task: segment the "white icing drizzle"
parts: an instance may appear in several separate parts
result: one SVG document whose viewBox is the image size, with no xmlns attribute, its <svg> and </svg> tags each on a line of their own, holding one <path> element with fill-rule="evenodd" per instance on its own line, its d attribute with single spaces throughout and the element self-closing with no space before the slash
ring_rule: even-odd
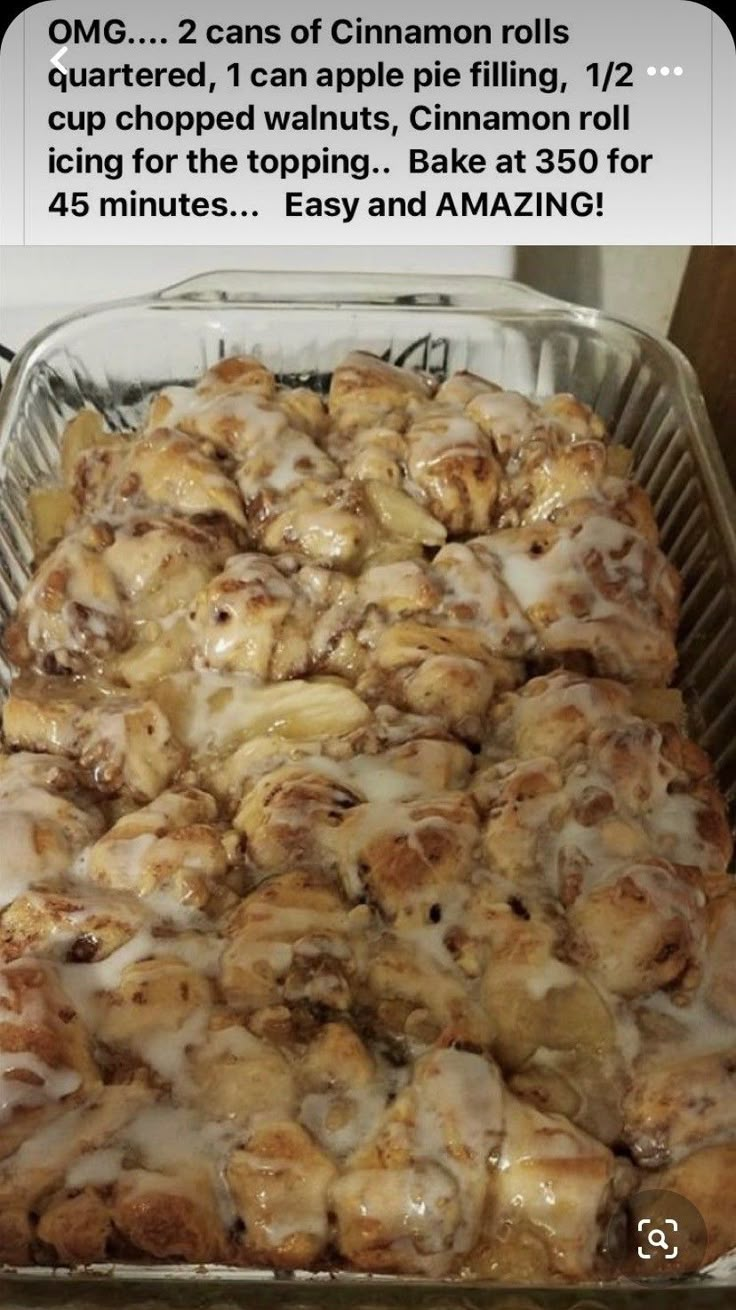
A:
<svg viewBox="0 0 736 1310">
<path fill-rule="evenodd" d="M 179 387 L 167 387 L 160 394 L 169 401 L 171 407 L 164 416 L 164 421 L 171 429 L 183 426 L 218 441 L 218 432 L 223 433 L 223 444 L 237 452 L 247 454 L 250 444 L 260 438 L 276 438 L 287 428 L 287 417 L 283 411 L 261 398 L 246 391 L 229 390 L 219 393 L 203 395 L 197 388 Z"/>
<path fill-rule="evenodd" d="M 119 985 L 124 971 L 128 966 L 155 955 L 155 942 L 149 928 L 142 928 L 125 943 L 103 960 L 88 963 L 58 965 L 62 986 L 85 1023 L 94 1030 L 98 1015 L 98 1008 L 95 1002 L 99 994 L 113 992 Z"/>
<path fill-rule="evenodd" d="M 300 1121 L 323 1147 L 339 1158 L 344 1158 L 352 1152 L 375 1131 L 386 1104 L 387 1088 L 378 1083 L 359 1088 L 331 1088 L 324 1091 L 308 1093 L 303 1097 L 299 1114 Z"/>
<path fill-rule="evenodd" d="M 122 1174 L 123 1148 L 109 1147 L 82 1154 L 66 1172 L 66 1186 L 71 1189 L 82 1189 L 88 1186 L 102 1188 L 116 1183 Z"/>
<path fill-rule="evenodd" d="M 161 1079 L 171 1085 L 175 1095 L 181 1099 L 191 1088 L 191 1081 L 186 1061 L 187 1053 L 202 1043 L 209 1020 L 209 1010 L 203 1007 L 194 1010 L 177 1029 L 171 1029 L 168 1025 L 160 1030 L 135 1036 L 131 1043 L 133 1048 Z"/>
<path fill-rule="evenodd" d="M 93 1030 L 98 1020 L 100 1011 L 100 998 L 115 991 L 120 985 L 124 971 L 129 967 L 144 960 L 171 956 L 180 959 L 208 977 L 217 971 L 222 950 L 222 940 L 211 932 L 180 934 L 172 936 L 155 936 L 151 930 L 156 918 L 151 917 L 147 926 L 142 927 L 127 941 L 104 959 L 88 963 L 68 963 L 57 966 L 62 986 L 86 1024 Z"/>
<path fill-rule="evenodd" d="M 72 1069 L 53 1068 L 31 1052 L 11 1052 L 0 1050 L 0 1124 L 8 1121 L 17 1108 L 36 1108 L 57 1100 L 62 1100 L 81 1086 L 81 1076 Z M 4 1018 L 0 1014 L 0 1023 Z"/>
</svg>

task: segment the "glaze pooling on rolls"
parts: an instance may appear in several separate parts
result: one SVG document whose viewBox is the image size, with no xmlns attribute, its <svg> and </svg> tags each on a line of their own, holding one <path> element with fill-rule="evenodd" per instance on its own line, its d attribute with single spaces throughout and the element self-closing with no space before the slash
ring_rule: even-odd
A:
<svg viewBox="0 0 736 1310">
<path fill-rule="evenodd" d="M 88 409 L 69 423 L 60 452 L 64 486 L 30 494 L 39 563 L 4 637 L 18 673 L 4 707 L 0 784 L 0 1260 L 75 1265 L 119 1259 L 328 1270 L 529 1283 L 598 1281 L 615 1275 L 606 1235 L 639 1191 L 668 1186 L 691 1198 L 708 1224 L 710 1260 L 736 1245 L 736 1218 L 723 1199 L 736 1150 L 736 912 L 728 818 L 707 757 L 686 735 L 681 695 L 667 687 L 675 668 L 680 580 L 658 547 L 653 509 L 597 414 L 573 395 L 530 399 L 466 371 L 439 382 L 356 350 L 334 369 L 327 394 L 283 385 L 263 361 L 246 355 L 218 361 L 194 385 L 163 388 L 136 432 L 113 433 Z"/>
</svg>

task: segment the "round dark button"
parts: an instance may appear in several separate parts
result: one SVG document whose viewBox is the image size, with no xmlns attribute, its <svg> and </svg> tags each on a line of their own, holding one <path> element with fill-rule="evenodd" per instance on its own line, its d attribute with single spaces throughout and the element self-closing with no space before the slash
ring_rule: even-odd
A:
<svg viewBox="0 0 736 1310">
<path fill-rule="evenodd" d="M 659 1188 L 637 1192 L 629 1198 L 626 1207 L 616 1215 L 609 1226 L 607 1248 L 617 1273 L 638 1281 L 653 1278 L 671 1278 L 697 1271 L 703 1264 L 708 1242 L 707 1226 L 695 1204 L 676 1192 Z"/>
</svg>

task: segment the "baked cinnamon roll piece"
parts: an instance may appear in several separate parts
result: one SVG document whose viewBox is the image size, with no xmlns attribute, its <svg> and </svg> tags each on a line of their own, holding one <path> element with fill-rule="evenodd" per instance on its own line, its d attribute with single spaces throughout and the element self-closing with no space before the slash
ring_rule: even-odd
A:
<svg viewBox="0 0 736 1310">
<path fill-rule="evenodd" d="M 227 672 L 249 673 L 264 681 L 278 681 L 301 676 L 309 670 L 309 636 L 313 617 L 306 598 L 295 583 L 267 557 L 253 554 L 236 556 L 230 560 L 224 572 L 216 577 L 197 599 L 192 609 L 192 621 L 194 632 L 194 654 L 201 666 Z"/>
<path fill-rule="evenodd" d="M 205 1033 L 185 1051 L 184 1077 L 180 1079 L 180 1095 L 215 1120 L 233 1123 L 242 1131 L 255 1121 L 292 1119 L 299 1113 L 299 1098 L 296 1071 L 285 1053 L 273 1043 L 249 1030 L 241 1017 L 216 1007 L 212 1012 Z"/>
<path fill-rule="evenodd" d="M 25 1215 L 26 1259 L 35 1236 L 48 1245 L 63 1262 L 100 1261 L 119 1255 L 199 1262 L 232 1258 L 233 1245 L 221 1204 L 217 1169 L 224 1167 L 232 1142 L 227 1127 L 210 1127 L 191 1110 L 166 1105 L 139 1082 L 105 1088 L 77 1113 L 77 1119 L 59 1120 L 49 1131 L 45 1157 L 29 1160 L 22 1150 L 7 1164 L 16 1168 L 17 1195 Z"/>
<path fill-rule="evenodd" d="M 153 398 L 145 429 L 150 432 L 162 427 L 175 429 L 195 438 L 208 441 L 217 449 L 232 457 L 247 453 L 250 439 L 261 434 L 277 434 L 288 427 L 287 417 L 275 402 L 277 383 L 273 373 L 257 359 L 247 356 L 232 356 L 211 367 L 194 387 L 178 386 L 166 387 Z"/>
<path fill-rule="evenodd" d="M 208 793 L 194 787 L 162 792 L 149 804 L 122 816 L 88 851 L 85 867 L 86 878 L 101 887 L 131 892 L 143 899 L 151 897 L 163 910 L 168 897 L 175 913 L 191 911 L 217 915 L 236 900 L 235 886 L 227 885 L 238 855 L 237 836 L 218 822 L 217 804 Z"/>
<path fill-rule="evenodd" d="M 467 1262 L 473 1276 L 503 1281 L 519 1277 L 525 1284 L 551 1280 L 579 1280 L 594 1277 L 604 1268 L 598 1250 L 605 1236 L 610 1218 L 634 1182 L 633 1171 L 626 1161 L 617 1160 L 604 1146 L 559 1115 L 546 1115 L 507 1093 L 503 1097 L 504 1130 L 489 1186 L 489 1201 L 479 1243 Z"/>
<path fill-rule="evenodd" d="M 487 531 L 494 521 L 494 513 L 501 480 L 501 470 L 490 441 L 470 418 L 430 406 L 408 429 L 406 466 L 411 485 L 418 491 L 420 499 L 451 534 L 464 536 Z"/>
<path fill-rule="evenodd" d="M 82 784 L 79 773 L 69 761 L 57 756 L 19 751 L 12 755 L 0 757 L 0 837 L 3 853 L 0 881 L 0 910 L 34 887 L 44 887 L 67 874 L 84 847 L 99 835 L 103 827 L 103 816 Z"/>
<path fill-rule="evenodd" d="M 0 966 L 0 1103 L 3 1107 L 0 1122 L 0 1160 L 10 1154 L 46 1120 L 65 1107 L 78 1104 L 100 1087 L 100 1075 L 92 1053 L 90 1039 L 60 982 L 53 965 L 28 957 Z"/>
<path fill-rule="evenodd" d="M 259 779 L 246 795 L 234 819 L 234 827 L 244 835 L 249 856 L 258 869 L 271 873 L 284 871 L 290 867 L 308 867 L 335 872 L 338 864 L 337 831 L 351 808 L 361 804 L 363 797 L 339 777 L 339 769 L 334 772 L 297 764 L 283 764 Z"/>
<path fill-rule="evenodd" d="M 43 678 L 20 678 L 14 686 L 3 710 L 3 729 L 7 741 L 16 748 L 66 755 L 77 762 L 79 776 L 89 790 L 106 795 L 123 795 L 139 803 L 150 801 L 168 785 L 183 766 L 186 755 L 173 733 L 168 719 L 154 699 L 138 699 L 133 695 L 109 694 L 89 683 L 77 685 L 54 679 L 49 692 Z"/>
<path fill-rule="evenodd" d="M 104 1163 L 104 1178 L 112 1181 L 117 1177 L 121 1153 L 105 1154 L 116 1133 L 133 1119 L 150 1095 L 140 1084 L 97 1087 L 79 1104 L 67 1109 L 61 1105 L 30 1131 L 16 1137 L 7 1151 L 3 1146 L 0 1162 L 0 1251 L 4 1260 L 21 1266 L 38 1258 L 37 1236 L 47 1234 L 59 1259 L 70 1263 L 104 1258 L 110 1226 L 105 1219 L 110 1207 L 97 1197 L 88 1204 L 79 1203 L 60 1213 L 56 1210 L 57 1198 L 62 1204 L 75 1196 L 75 1180 L 83 1187 L 84 1172 L 76 1165 L 86 1158 L 92 1165 L 92 1178 L 99 1178 Z M 52 1219 L 46 1231 L 43 1212 L 48 1208 Z M 70 1180 L 69 1192 L 65 1185 Z"/>
<path fill-rule="evenodd" d="M 485 378 L 466 370 L 461 370 L 453 373 L 438 386 L 435 396 L 436 403 L 447 405 L 457 409 L 464 410 L 475 396 L 501 390 L 497 385 Z"/>
<path fill-rule="evenodd" d="M 258 885 L 229 917 L 224 928 L 226 939 L 219 982 L 226 1000 L 234 1010 L 249 1013 L 272 1006 L 304 1004 L 340 1014 L 350 1009 L 353 1002 L 353 988 L 359 976 L 359 955 L 363 948 L 360 937 L 365 917 L 351 913 L 351 907 L 335 886 L 314 873 L 288 872 Z"/>
<path fill-rule="evenodd" d="M 736 1131 L 736 1029 L 729 1035 L 725 1030 L 720 1033 L 721 1048 L 698 1050 L 694 1043 L 653 1045 L 644 1053 L 634 1069 L 631 1087 L 624 1101 L 624 1138 L 638 1164 L 647 1169 L 659 1168 L 680 1160 L 693 1150 L 734 1138 Z"/>
<path fill-rule="evenodd" d="M 583 514 L 599 514 L 617 520 L 634 528 L 650 542 L 657 544 L 658 532 L 651 504 L 645 492 L 635 482 L 616 473 L 616 461 L 611 449 L 600 440 L 578 440 L 571 444 L 568 435 L 556 428 L 544 428 L 535 434 L 506 466 L 499 503 L 499 527 L 532 524 L 546 520 L 562 523 L 574 521 Z"/>
<path fill-rule="evenodd" d="M 73 474 L 72 493 L 82 515 L 107 514 L 113 516 L 157 510 L 192 518 L 216 515 L 231 522 L 236 530 L 245 526 L 244 508 L 236 485 L 213 457 L 194 438 L 162 427 L 145 436 L 121 441 L 112 455 L 110 447 L 93 447 L 80 456 Z"/>
<path fill-rule="evenodd" d="M 477 814 L 469 798 L 459 793 L 447 793 L 429 798 L 389 805 L 380 801 L 352 806 L 336 828 L 334 846 L 338 870 L 344 885 L 352 895 L 366 895 L 390 922 L 404 917 L 423 920 L 431 908 L 440 906 L 446 896 L 451 898 L 469 879 L 479 842 L 480 833 Z"/>
<path fill-rule="evenodd" d="M 430 905 L 427 916 L 412 923 L 407 919 L 392 932 L 382 932 L 370 951 L 365 968 L 365 980 L 360 990 L 361 1020 L 376 1041 L 384 1042 L 403 1064 L 432 1048 L 456 1046 L 486 1053 L 492 1051 L 495 1034 L 494 1020 L 478 993 L 478 989 L 454 960 L 450 942 L 454 920 L 446 904 L 439 918 Z M 471 913 L 471 902 L 464 906 L 461 896 L 460 907 Z"/>
<path fill-rule="evenodd" d="M 493 388 L 485 392 L 478 390 L 468 399 L 465 412 L 489 438 L 501 462 L 503 472 L 499 489 L 497 527 L 515 527 L 550 521 L 569 524 L 586 515 L 609 517 L 637 530 L 645 538 L 656 544 L 657 530 L 649 498 L 629 476 L 628 453 L 608 443 L 606 429 L 600 417 L 572 395 L 556 395 L 537 404 L 518 394 Z"/>
<path fill-rule="evenodd" d="M 334 1021 L 321 1026 L 298 1060 L 295 1070 L 300 1094 L 299 1119 L 319 1145 L 337 1160 L 343 1160 L 373 1135 L 389 1101 L 404 1081 L 403 1071 L 393 1068 L 376 1047 L 371 1048 L 348 1022 Z"/>
<path fill-rule="evenodd" d="M 687 990 L 698 978 L 704 941 L 703 894 L 698 878 L 663 861 L 652 858 L 617 868 L 588 892 L 576 898 L 568 910 L 570 937 L 568 948 L 571 956 L 616 994 L 631 997 L 650 994 L 674 983 Z"/>
<path fill-rule="evenodd" d="M 502 1083 L 495 1068 L 477 1055 L 450 1049 L 426 1054 L 415 1064 L 412 1079 L 385 1113 L 373 1137 L 349 1158 L 344 1171 L 331 1188 L 340 1252 L 358 1267 L 375 1272 L 421 1274 L 438 1277 L 456 1270 L 478 1241 L 489 1184 L 489 1159 L 500 1147 L 504 1129 Z"/>
<path fill-rule="evenodd" d="M 70 878 L 71 886 L 55 890 L 32 890 L 14 899 L 0 915 L 0 959 L 11 962 L 24 956 L 70 964 L 91 963 L 105 959 L 129 942 L 143 927 L 144 917 L 131 899 L 124 896 L 95 894 L 86 886 L 74 886 L 75 878 Z"/>
<path fill-rule="evenodd" d="M 101 519 L 85 525 L 60 542 L 43 563 L 20 601 L 15 618 L 5 632 L 5 646 L 13 662 L 23 668 L 35 667 L 47 673 L 82 673 L 105 662 L 109 656 L 128 647 L 136 639 L 138 624 L 165 619 L 189 602 L 234 551 L 235 543 L 228 530 L 214 523 L 205 526 L 184 519 L 136 517 L 114 524 Z"/>
<path fill-rule="evenodd" d="M 470 397 L 465 407 L 465 412 L 492 441 L 500 459 L 505 463 L 522 449 L 544 423 L 539 416 L 537 408 L 531 400 L 517 392 L 504 390 L 495 385 L 486 390 L 480 390 Z"/>
<path fill-rule="evenodd" d="M 404 429 L 411 418 L 431 396 L 432 388 L 426 379 L 417 374 L 387 363 L 375 356 L 361 351 L 354 351 L 333 372 L 329 391 L 328 408 L 333 429 L 342 438 L 349 438 L 356 430 L 380 426 L 400 431 Z"/>
<path fill-rule="evenodd" d="M 248 1263 L 288 1269 L 309 1267 L 323 1254 L 330 1234 L 328 1214 L 330 1189 L 337 1172 L 333 1161 L 300 1124 L 289 1120 L 254 1126 L 243 1143 L 232 1152 L 227 1165 L 226 1179 L 238 1213 L 245 1226 L 244 1248 Z"/>
</svg>

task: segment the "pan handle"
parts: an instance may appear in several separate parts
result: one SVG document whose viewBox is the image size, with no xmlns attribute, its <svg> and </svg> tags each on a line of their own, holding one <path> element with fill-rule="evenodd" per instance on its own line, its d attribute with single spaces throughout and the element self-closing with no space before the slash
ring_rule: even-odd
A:
<svg viewBox="0 0 736 1310">
<path fill-rule="evenodd" d="M 184 300 L 201 303 L 221 303 L 253 298 L 245 291 L 244 281 L 248 274 L 242 271 L 225 269 L 198 274 L 161 289 L 154 299 L 165 302 Z"/>
<path fill-rule="evenodd" d="M 520 309 L 538 312 L 548 309 L 569 308 L 560 301 L 517 283 L 491 276 L 483 279 L 483 293 L 475 292 L 476 303 L 471 306 L 467 300 L 467 280 L 460 276 L 441 278 L 430 275 L 412 274 L 400 278 L 393 274 L 342 273 L 229 268 L 201 273 L 160 290 L 152 300 L 155 305 L 163 307 L 184 303 L 216 307 L 225 304 L 248 306 L 261 304 L 334 308 L 335 304 L 382 307 L 447 308 L 455 304 L 485 310 Z"/>
</svg>

